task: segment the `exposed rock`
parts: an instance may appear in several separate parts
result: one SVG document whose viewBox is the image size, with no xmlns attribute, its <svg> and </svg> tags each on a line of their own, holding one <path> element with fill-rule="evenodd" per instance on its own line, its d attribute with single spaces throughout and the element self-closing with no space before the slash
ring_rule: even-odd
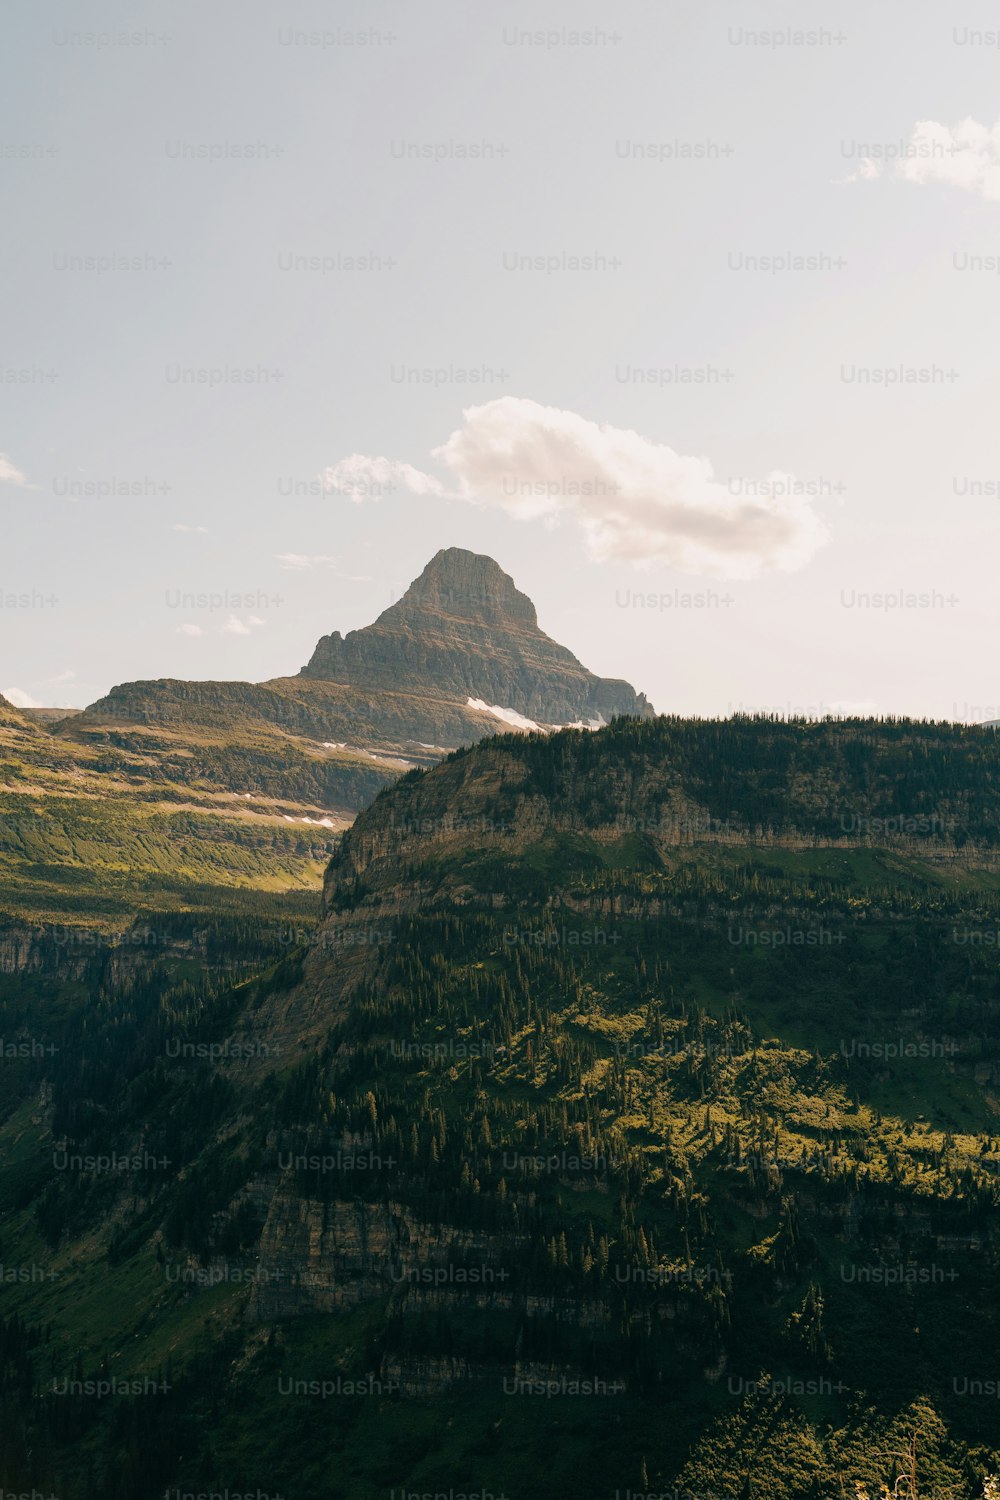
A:
<svg viewBox="0 0 1000 1500">
<path fill-rule="evenodd" d="M 328 1311 L 378 1298 L 385 1302 L 430 1299 L 439 1294 L 420 1279 L 428 1268 L 473 1260 L 481 1267 L 502 1272 L 497 1246 L 488 1236 L 448 1225 L 437 1227 L 419 1222 L 403 1204 L 370 1204 L 360 1200 L 323 1202 L 303 1197 L 291 1187 L 274 1192 L 259 1243 L 259 1257 L 251 1304 L 252 1316 L 262 1321 L 274 1321 L 310 1311 Z M 499 1273 L 495 1281 L 483 1274 L 483 1286 L 471 1290 L 509 1304 L 510 1296 Z M 450 1286 L 446 1290 L 454 1295 L 465 1288 Z"/>
</svg>

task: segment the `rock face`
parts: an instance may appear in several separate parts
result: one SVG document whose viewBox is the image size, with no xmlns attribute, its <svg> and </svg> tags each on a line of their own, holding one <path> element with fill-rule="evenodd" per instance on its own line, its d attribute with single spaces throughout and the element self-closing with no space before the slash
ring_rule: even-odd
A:
<svg viewBox="0 0 1000 1500">
<path fill-rule="evenodd" d="M 652 716 L 652 707 L 625 681 L 595 677 L 571 653 L 540 630 L 534 605 L 492 558 L 455 548 L 440 550 L 403 596 L 370 626 L 343 636 L 337 631 L 321 640 L 301 675 L 370 690 L 399 690 L 404 683 L 410 692 L 452 695 L 484 701 L 545 724 L 608 720 L 616 714 Z"/>
</svg>

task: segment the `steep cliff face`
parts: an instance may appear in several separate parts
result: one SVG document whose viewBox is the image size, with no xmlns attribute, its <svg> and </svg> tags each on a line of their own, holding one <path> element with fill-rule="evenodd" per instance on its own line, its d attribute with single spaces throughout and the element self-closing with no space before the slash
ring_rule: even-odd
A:
<svg viewBox="0 0 1000 1500">
<path fill-rule="evenodd" d="M 486 701 L 548 725 L 610 718 L 617 714 L 652 715 L 650 704 L 625 681 L 598 678 L 581 665 L 574 655 L 539 629 L 534 605 L 491 558 L 455 548 L 440 550 L 399 601 L 388 608 L 373 625 L 342 637 L 338 631 L 320 641 L 302 675 L 369 689 L 393 689 L 404 681 L 412 692 L 442 693 Z"/>
<path fill-rule="evenodd" d="M 68 928 L 53 927 L 43 930 L 17 922 L 10 922 L 0 916 L 0 976 L 32 974 L 65 980 L 83 980 L 93 967 L 92 951 L 77 944 L 71 949 L 65 938 Z"/>
</svg>

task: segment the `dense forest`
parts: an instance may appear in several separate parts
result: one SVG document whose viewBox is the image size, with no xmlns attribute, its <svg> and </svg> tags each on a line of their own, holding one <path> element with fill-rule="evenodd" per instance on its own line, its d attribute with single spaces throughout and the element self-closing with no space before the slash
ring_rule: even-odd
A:
<svg viewBox="0 0 1000 1500">
<path fill-rule="evenodd" d="M 643 1493 L 740 1500 L 978 1499 L 1000 1470 L 996 1364 L 1000 1174 L 1000 873 L 997 739 L 993 732 L 905 721 L 618 720 L 601 733 L 499 738 L 397 782 L 347 832 L 329 868 L 321 912 L 309 920 L 259 892 L 252 910 L 136 914 L 162 944 L 106 939 L 82 953 L 50 939 L 2 977 L 0 1144 L 0 1477 L 11 1491 L 43 1487 L 71 1500 L 213 1490 L 363 1500 L 400 1491 L 596 1497 Z"/>
</svg>

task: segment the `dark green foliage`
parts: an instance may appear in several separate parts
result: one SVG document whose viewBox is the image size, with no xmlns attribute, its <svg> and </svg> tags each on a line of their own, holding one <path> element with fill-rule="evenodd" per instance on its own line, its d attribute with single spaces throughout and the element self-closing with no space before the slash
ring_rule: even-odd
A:
<svg viewBox="0 0 1000 1500">
<path fill-rule="evenodd" d="M 486 744 L 384 794 L 345 839 L 327 882 L 324 927 L 294 934 L 260 914 L 218 919 L 190 971 L 175 952 L 123 972 L 97 953 L 72 978 L 7 981 L 4 1022 L 12 1038 L 44 1023 L 60 1050 L 6 1065 L 12 1100 L 0 1134 L 0 1261 L 29 1244 L 59 1267 L 67 1289 L 0 1287 L 5 1460 L 10 1488 L 26 1487 L 47 1450 L 46 1482 L 68 1500 L 214 1488 L 370 1500 L 393 1489 L 607 1497 L 626 1490 L 778 1500 L 856 1500 L 856 1484 L 894 1487 L 911 1455 L 923 1500 L 976 1500 L 999 1463 L 995 1399 L 1000 1207 L 1000 969 L 1000 871 L 996 864 L 998 740 L 990 733 L 932 724 L 618 721 L 604 732 Z M 58 1405 L 41 1388 L 68 1368 L 75 1336 L 87 1373 L 170 1370 L 170 1397 Z M 52 1172 L 55 1140 L 78 1152 L 141 1151 L 171 1162 L 114 1176 Z M 373 1378 L 385 1387 L 363 1397 L 282 1397 L 278 1381 Z M 505 1393 L 504 1379 L 567 1376 L 616 1387 L 596 1395 Z M 273 1286 L 211 1287 L 211 1270 L 254 1265 L 282 1270 Z M 679 789 L 703 820 L 701 829 L 663 834 Z M 274 1049 L 249 1058 L 209 1052 L 236 1037 Z M 391 935 L 359 953 L 337 939 L 371 928 Z M 342 1297 L 324 1301 L 305 1276 L 319 1267 Z M 204 1272 L 205 1283 L 167 1281 L 180 1265 Z M 411 1272 L 446 1270 L 440 1286 Z"/>
</svg>

